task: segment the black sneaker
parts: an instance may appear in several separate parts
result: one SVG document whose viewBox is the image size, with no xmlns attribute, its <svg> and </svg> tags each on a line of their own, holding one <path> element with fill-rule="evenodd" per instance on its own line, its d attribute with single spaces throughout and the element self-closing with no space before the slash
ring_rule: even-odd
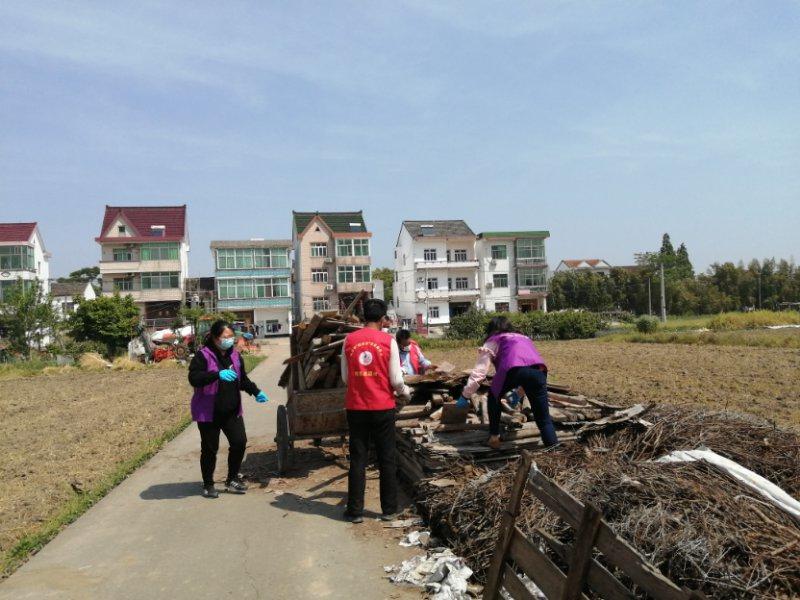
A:
<svg viewBox="0 0 800 600">
<path fill-rule="evenodd" d="M 236 479 L 225 483 L 225 491 L 229 493 L 236 494 L 245 494 L 248 488 L 248 487 L 242 480 Z"/>
<path fill-rule="evenodd" d="M 203 487 L 202 496 L 209 499 L 215 499 L 219 497 L 219 493 L 213 484 Z"/>
<path fill-rule="evenodd" d="M 358 524 L 363 523 L 364 519 L 363 520 L 363 515 L 358 514 L 354 514 L 348 511 L 345 511 L 344 515 L 344 519 L 354 524 Z"/>
<path fill-rule="evenodd" d="M 399 515 L 399 513 L 395 512 L 391 513 L 386 513 L 381 515 L 380 519 L 385 522 L 390 522 L 398 519 Z"/>
</svg>

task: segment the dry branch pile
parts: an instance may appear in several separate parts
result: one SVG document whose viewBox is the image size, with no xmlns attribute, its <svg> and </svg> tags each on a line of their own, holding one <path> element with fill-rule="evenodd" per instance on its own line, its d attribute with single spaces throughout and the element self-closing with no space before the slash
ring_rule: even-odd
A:
<svg viewBox="0 0 800 600">
<path fill-rule="evenodd" d="M 648 462 L 672 451 L 706 446 L 769 479 L 796 498 L 800 492 L 800 437 L 756 420 L 723 414 L 660 408 L 647 416 L 653 424 L 647 429 L 627 428 L 608 435 L 594 433 L 582 444 L 572 444 L 535 455 L 538 467 L 576 497 L 599 506 L 613 530 L 630 542 L 674 582 L 702 591 L 714 598 L 761 598 L 794 597 L 800 592 L 800 526 L 790 516 L 747 487 L 705 463 L 667 464 Z M 513 479 L 515 463 L 495 471 L 462 463 L 443 476 L 448 480 L 420 485 L 420 504 L 435 530 L 450 541 L 456 553 L 465 557 L 482 577 L 496 543 L 497 526 Z M 565 542 L 572 541 L 569 528 L 528 494 L 518 524 L 528 535 L 535 537 L 537 528 L 548 532 Z"/>
</svg>

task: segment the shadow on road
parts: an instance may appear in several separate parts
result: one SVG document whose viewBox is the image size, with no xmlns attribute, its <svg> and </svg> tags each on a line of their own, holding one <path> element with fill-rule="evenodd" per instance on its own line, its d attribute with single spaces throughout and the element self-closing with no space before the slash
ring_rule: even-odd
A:
<svg viewBox="0 0 800 600">
<path fill-rule="evenodd" d="M 175 483 L 168 483 L 152 485 L 140 493 L 140 498 L 144 500 L 177 500 L 199 495 L 201 490 L 201 484 L 198 482 L 177 482 Z"/>
<path fill-rule="evenodd" d="M 343 514 L 344 513 L 347 493 L 343 491 L 328 491 L 309 497 L 305 497 L 289 492 L 283 492 L 270 503 L 273 507 L 290 512 L 318 515 L 336 521 L 345 521 Z M 381 514 L 368 510 L 364 510 L 364 518 L 378 518 Z M 326 498 L 336 500 L 336 503 L 330 503 L 322 500 Z"/>
</svg>

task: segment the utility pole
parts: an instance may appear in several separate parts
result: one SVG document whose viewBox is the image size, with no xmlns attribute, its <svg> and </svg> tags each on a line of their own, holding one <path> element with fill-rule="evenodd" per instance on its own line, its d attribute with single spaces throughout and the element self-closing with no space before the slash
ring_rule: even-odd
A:
<svg viewBox="0 0 800 600">
<path fill-rule="evenodd" d="M 661 282 L 660 286 L 661 296 L 661 319 L 662 323 L 666 323 L 667 319 L 666 309 L 665 292 L 665 286 L 664 267 L 663 262 L 660 265 L 660 270 Z"/>
<path fill-rule="evenodd" d="M 759 310 L 763 309 L 762 308 L 762 289 L 761 285 L 762 279 L 762 275 L 761 271 L 759 271 L 758 276 L 758 302 Z"/>
<path fill-rule="evenodd" d="M 651 281 L 651 277 L 647 277 L 648 283 L 647 282 L 648 287 L 648 313 L 651 317 L 652 315 L 652 298 Z"/>
</svg>

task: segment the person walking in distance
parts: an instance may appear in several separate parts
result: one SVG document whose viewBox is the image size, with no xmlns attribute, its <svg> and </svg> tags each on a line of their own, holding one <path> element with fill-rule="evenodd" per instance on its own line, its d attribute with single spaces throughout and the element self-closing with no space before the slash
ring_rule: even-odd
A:
<svg viewBox="0 0 800 600">
<path fill-rule="evenodd" d="M 247 487 L 238 474 L 244 457 L 247 440 L 243 418 L 241 391 L 249 392 L 260 404 L 268 401 L 267 395 L 248 378 L 241 355 L 234 348 L 235 334 L 227 322 L 219 320 L 213 323 L 202 347 L 195 355 L 190 364 L 188 378 L 195 391 L 191 401 L 192 419 L 197 423 L 201 438 L 201 450 L 200 463 L 203 480 L 202 495 L 206 498 L 218 498 L 218 492 L 214 485 L 214 475 L 220 432 L 224 433 L 229 442 L 228 471 L 224 490 L 230 493 L 245 494 Z"/>
<path fill-rule="evenodd" d="M 394 520 L 398 509 L 395 435 L 396 395 L 408 399 L 410 395 L 408 387 L 404 384 L 397 343 L 392 335 L 381 330 L 386 320 L 387 304 L 378 298 L 364 301 L 365 327 L 346 336 L 341 359 L 341 375 L 347 387 L 345 401 L 349 431 L 350 465 L 348 479 L 348 495 L 345 518 L 354 523 L 363 522 L 366 469 L 371 441 L 375 445 L 380 475 L 380 500 L 383 520 Z"/>
</svg>

